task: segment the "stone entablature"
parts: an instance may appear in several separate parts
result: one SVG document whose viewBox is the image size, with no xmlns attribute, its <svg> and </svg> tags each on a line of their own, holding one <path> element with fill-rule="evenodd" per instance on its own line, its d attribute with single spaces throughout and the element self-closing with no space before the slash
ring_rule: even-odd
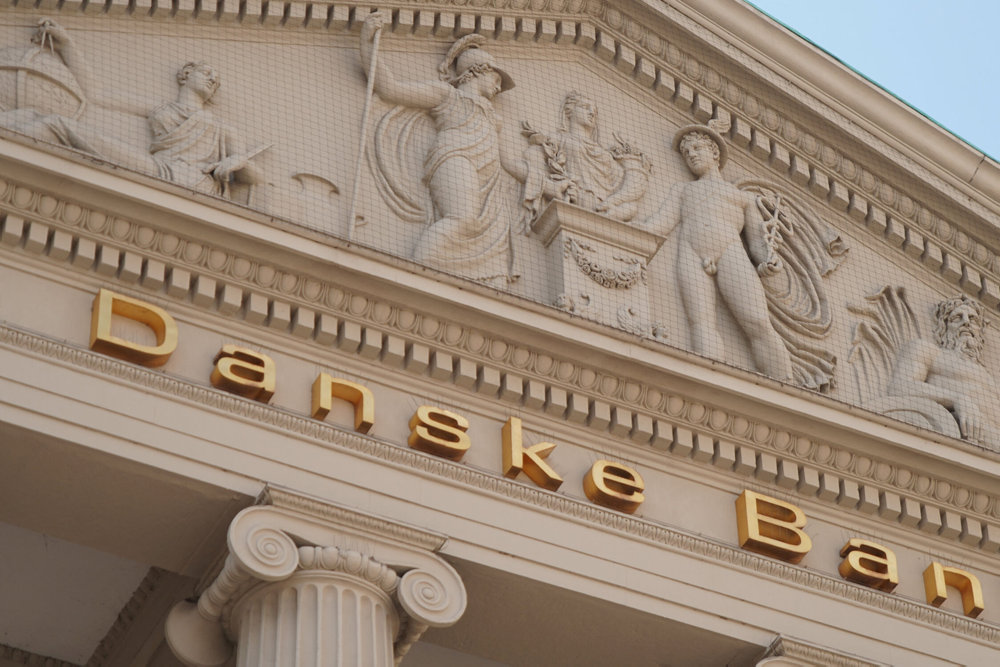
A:
<svg viewBox="0 0 1000 667">
<path fill-rule="evenodd" d="M 165 376 L 164 374 L 27 334 L 0 328 L 0 345 L 15 345 L 43 358 L 86 368 L 212 409 L 216 409 L 278 429 L 365 458 L 371 457 L 385 464 L 435 476 L 460 489 L 471 490 L 568 519 L 584 522 L 643 544 L 652 544 L 730 566 L 755 577 L 763 577 L 777 585 L 792 582 L 797 586 L 936 627 L 944 628 L 993 644 L 1000 644 L 1000 630 L 996 624 L 933 608 L 916 601 L 847 582 L 839 577 L 755 554 L 717 540 L 640 517 L 630 516 L 581 500 L 482 471 L 304 417 L 296 417 L 283 410 Z M 275 503 L 293 512 L 313 516 L 318 525 L 331 522 L 361 536 L 362 542 L 372 535 L 384 535 L 416 548 L 433 551 L 441 548 L 441 537 L 392 522 L 358 515 L 355 511 L 274 489 Z M 223 574 L 204 590 L 225 589 L 224 597 L 241 589 L 237 581 L 230 587 L 231 576 Z M 340 528 L 318 528 L 325 537 Z M 208 614 L 207 627 L 217 623 L 214 612 Z M 706 461 L 708 467 L 718 472 L 718 466 Z M 838 510 L 837 504 L 831 499 L 830 507 Z M 272 555 L 285 551 L 271 549 Z M 994 548 L 1000 549 L 999 539 Z"/>
<path fill-rule="evenodd" d="M 712 97 L 712 87 L 684 89 L 683 77 L 691 75 L 686 66 L 677 71 L 662 68 L 652 49 L 646 62 L 642 49 L 631 51 L 609 33 L 595 28 L 593 45 L 587 41 L 587 22 L 569 23 L 562 19 L 550 25 L 553 42 L 571 48 L 593 48 L 598 61 L 605 60 L 643 85 L 643 67 L 652 72 L 646 84 L 657 94 L 680 106 L 680 116 L 674 106 L 662 109 L 664 117 L 682 123 L 692 119 L 709 125 L 691 125 L 711 134 L 713 125 L 722 128 L 717 145 L 724 148 L 730 143 L 741 149 L 739 166 L 730 168 L 747 177 L 735 184 L 743 190 L 749 182 L 765 223 L 768 249 L 766 259 L 749 244 L 750 257 L 762 279 L 768 297 L 767 316 L 756 280 L 734 279 L 729 268 L 723 268 L 723 277 L 693 288 L 694 275 L 701 275 L 698 270 L 664 268 L 675 248 L 691 242 L 690 233 L 682 231 L 691 225 L 681 225 L 649 272 L 626 258 L 628 266 L 609 278 L 619 287 L 635 280 L 644 284 L 636 291 L 620 290 L 595 309 L 588 294 L 558 294 L 554 300 L 562 308 L 630 333 L 692 350 L 709 358 L 755 370 L 776 379 L 824 392 L 832 392 L 838 370 L 837 359 L 845 356 L 843 325 L 834 323 L 835 317 L 844 317 L 844 304 L 827 300 L 822 283 L 835 279 L 829 275 L 843 260 L 850 244 L 829 227 L 825 219 L 833 207 L 846 215 L 833 217 L 855 235 L 850 221 L 852 217 L 883 238 L 877 246 L 877 256 L 897 245 L 905 254 L 926 263 L 942 277 L 955 281 L 989 307 L 1000 301 L 986 261 L 975 268 L 981 248 L 956 237 L 959 246 L 968 245 L 969 262 L 955 262 L 956 257 L 927 242 L 917 229 L 900 224 L 899 220 L 906 217 L 908 205 L 901 199 L 901 208 L 890 216 L 815 166 L 806 165 L 793 154 L 765 136 L 758 128 L 750 128 L 733 110 L 751 97 L 720 101 Z M 441 142 L 431 138 L 432 155 L 441 154 L 437 163 L 431 160 L 424 178 L 428 185 L 404 187 L 415 174 L 410 163 L 397 161 L 385 146 L 402 146 L 421 133 L 419 119 L 409 107 L 423 108 L 424 100 L 416 103 L 417 98 L 402 96 L 378 80 L 391 75 L 384 58 L 373 71 L 374 93 L 395 106 L 383 115 L 375 132 L 373 147 L 368 149 L 368 160 L 387 203 L 397 202 L 404 213 L 410 207 L 414 216 L 431 220 L 433 211 L 419 201 L 429 194 L 436 210 L 445 205 L 444 215 L 416 235 L 399 227 L 400 237 L 413 236 L 399 247 L 382 247 L 367 226 L 357 241 L 363 245 L 374 245 L 395 255 L 406 254 L 405 246 L 416 239 L 411 255 L 418 263 L 479 281 L 540 302 L 553 301 L 539 285 L 545 282 L 538 266 L 545 256 L 536 249 L 523 254 L 524 247 L 538 245 L 531 240 L 522 244 L 513 221 L 491 204 L 489 212 L 475 219 L 474 224 L 482 227 L 471 236 L 454 236 L 456 220 L 473 225 L 473 219 L 467 216 L 465 199 L 475 196 L 472 190 L 450 190 L 450 185 L 433 186 L 433 174 L 446 179 L 446 164 L 455 149 L 453 134 L 440 134 Z M 37 128 L 46 140 L 50 133 L 63 143 L 149 174 L 158 168 L 160 177 L 215 196 L 234 197 L 253 208 L 267 207 L 255 200 L 254 188 L 260 189 L 266 182 L 257 164 L 272 152 L 274 141 L 243 142 L 221 117 L 206 108 L 218 87 L 218 71 L 203 63 L 189 62 L 177 73 L 179 89 L 176 100 L 155 107 L 148 119 L 155 138 L 147 155 L 144 148 L 127 148 L 117 137 L 95 134 L 73 118 L 56 115 L 39 116 L 24 122 L 19 110 L 6 112 L 2 124 L 30 134 Z M 563 102 L 563 123 L 558 133 L 544 134 L 524 121 L 525 135 L 531 145 L 542 145 L 549 154 L 547 166 L 540 171 L 527 160 L 527 171 L 518 171 L 503 154 L 503 145 L 489 144 L 488 157 L 478 168 L 493 179 L 499 175 L 500 163 L 518 181 L 523 181 L 526 206 L 530 182 L 534 184 L 532 206 L 537 215 L 539 203 L 553 198 L 582 203 L 600 213 L 606 197 L 608 220 L 623 220 L 623 234 L 629 224 L 641 229 L 652 229 L 664 222 L 655 215 L 633 219 L 636 200 L 645 196 L 653 162 L 632 143 L 619 137 L 617 146 L 606 148 L 597 142 L 596 104 L 585 96 L 570 91 Z M 438 106 L 434 113 L 445 130 L 458 120 L 459 106 L 476 99 L 488 112 L 477 121 L 489 138 L 500 126 L 491 102 L 493 96 L 513 86 L 510 77 L 494 91 L 481 95 L 475 92 L 467 75 L 477 76 L 480 69 L 502 71 L 496 57 L 481 48 L 490 44 L 502 44 L 503 21 L 494 16 L 492 22 L 481 15 L 463 29 L 461 21 L 449 22 L 435 12 L 432 33 L 435 38 L 461 35 L 440 67 L 448 72 L 449 82 L 431 80 L 410 82 L 435 92 L 434 105 L 448 97 L 450 107 Z M 35 32 L 41 55 L 62 58 L 80 81 L 84 80 L 81 57 L 69 31 L 46 19 Z M 363 45 L 373 41 L 372 34 L 393 33 L 407 38 L 407 13 L 368 15 L 363 8 L 347 8 L 345 29 L 348 35 L 366 21 L 371 25 L 362 34 Z M 301 186 L 301 201 L 294 203 L 287 192 L 278 198 L 275 213 L 295 218 L 295 211 L 282 209 L 287 205 L 295 209 L 309 203 L 320 205 L 310 188 L 319 187 L 333 198 L 339 191 L 336 183 L 316 173 L 297 170 L 290 178 Z M 197 119 L 196 131 L 217 135 L 223 148 L 210 150 L 189 165 L 187 153 L 176 153 L 173 146 L 192 138 L 192 123 Z M 536 44 L 547 32 L 545 20 L 517 18 L 512 41 Z M 771 176 L 777 168 L 786 184 L 779 185 L 753 178 L 754 160 L 766 160 Z M 595 268 L 582 245 L 570 243 L 565 250 L 584 271 Z M 869 403 L 872 397 L 858 395 L 863 385 L 848 388 L 842 385 L 832 396 L 854 403 Z M 366 225 L 373 211 L 365 211 L 355 220 L 347 221 L 346 239 L 351 240 L 358 229 Z M 694 323 L 713 320 L 712 310 L 729 310 L 733 318 L 715 328 Z M 709 251 L 701 260 L 705 274 L 713 278 L 721 255 Z M 809 200 L 817 196 L 824 200 L 822 219 L 793 192 L 800 189 Z M 727 282 L 751 291 L 749 301 L 727 294 Z M 645 288 L 647 273 L 652 276 L 650 289 L 656 294 L 649 309 L 644 308 L 645 297 L 640 294 Z M 960 436 L 990 447 L 989 439 L 973 435 L 959 420 Z M 350 209 L 353 218 L 362 163 L 359 156 Z M 789 306 L 776 306 L 771 297 L 785 289 Z M 718 294 L 693 308 L 694 297 L 705 291 Z M 618 259 L 604 258 L 598 267 L 603 276 Z M 883 203 L 890 203 L 886 193 L 898 191 L 875 184 Z M 806 247 L 796 246 L 805 231 L 816 236 Z M 626 188 L 629 173 L 643 174 L 634 188 Z M 488 201 L 493 202 L 500 187 L 490 180 Z M 613 29 L 620 18 L 627 28 L 628 18 L 604 16 Z M 814 294 L 803 312 L 794 311 L 803 304 L 802 294 Z M 885 285 L 869 279 L 868 293 L 873 293 Z M 744 242 L 756 225 L 748 224 L 741 229 Z M 333 226 L 325 231 L 336 236 L 345 236 Z M 522 287 L 511 287 L 524 272 Z M 371 46 L 362 47 L 362 60 L 368 63 L 366 52 Z M 330 216 L 345 206 L 335 206 L 326 212 Z M 674 228 L 672 223 L 663 228 L 668 237 Z M 708 196 L 716 199 L 725 196 L 722 190 Z M 854 261 L 870 264 L 867 257 L 858 256 Z M 189 113 L 193 113 L 184 124 L 178 119 Z M 700 74 L 713 71 L 699 67 L 694 70 Z M 601 58 L 603 48 L 614 56 Z M 370 95 L 365 104 L 365 115 L 372 101 Z M 416 25 L 423 13 L 412 15 Z M 621 165 L 634 163 L 641 167 L 626 168 Z M 849 298 L 855 300 L 867 295 L 855 294 Z M 523 271 L 526 260 L 533 268 Z M 149 103 L 135 107 L 148 110 Z M 821 150 L 824 161 L 831 156 Z M 676 314 L 682 310 L 688 321 Z M 727 90 L 720 82 L 719 93 Z M 235 310 L 234 303 L 223 308 Z M 463 85 L 469 90 L 457 93 Z M 592 115 L 589 121 L 582 110 Z M 825 339 L 832 330 L 834 338 Z M 8 122 L 11 113 L 16 120 Z M 409 174 L 397 183 L 399 176 Z M 472 246 L 467 241 L 477 238 Z M 732 260 L 722 262 L 727 267 Z"/>
<path fill-rule="evenodd" d="M 387 369 L 398 368 L 469 392 L 556 417 L 632 442 L 741 474 L 752 474 L 760 480 L 903 525 L 993 551 L 1000 549 L 1000 498 L 944 479 L 932 479 L 901 463 L 836 445 L 731 408 L 688 399 L 658 386 L 622 379 L 620 375 L 526 347 L 464 325 L 453 323 L 254 260 L 116 219 L 11 186 L 6 193 L 27 208 L 43 207 L 51 213 L 74 211 L 77 222 L 100 220 L 96 232 L 107 234 L 112 243 L 95 243 L 53 219 L 46 224 L 8 213 L 0 229 L 0 242 L 32 256 L 48 257 L 104 281 L 111 279 L 149 293 L 158 293 L 203 310 L 241 319 L 248 324 L 352 357 L 364 363 L 377 362 Z M 963 521 L 963 515 L 986 521 Z M 167 242 L 171 255 L 161 254 Z"/>
</svg>

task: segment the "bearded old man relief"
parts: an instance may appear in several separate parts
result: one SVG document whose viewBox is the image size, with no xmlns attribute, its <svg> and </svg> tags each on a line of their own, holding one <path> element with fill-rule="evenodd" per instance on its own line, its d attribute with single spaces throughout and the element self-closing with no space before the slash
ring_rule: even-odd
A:
<svg viewBox="0 0 1000 667">
<path fill-rule="evenodd" d="M 852 311 L 867 318 L 856 327 L 851 356 L 863 395 L 870 391 L 866 407 L 916 425 L 928 428 L 1000 451 L 1000 430 L 991 409 L 1000 388 L 983 361 L 986 322 L 983 306 L 967 296 L 956 296 L 940 302 L 935 308 L 935 325 L 932 340 L 920 335 L 918 323 L 907 302 L 903 288 L 886 288 L 866 300 L 875 307 L 852 307 Z M 876 380 L 883 372 L 888 371 L 881 393 Z M 879 358 L 891 360 L 891 368 L 879 369 Z"/>
<path fill-rule="evenodd" d="M 943 300 L 937 307 L 933 342 L 923 339 L 915 339 L 903 346 L 897 358 L 888 390 L 889 395 L 926 397 L 940 404 L 953 414 L 963 438 L 984 445 L 1000 446 L 995 427 L 984 411 L 982 403 L 989 397 L 994 398 L 998 395 L 995 382 L 983 364 L 982 358 L 985 323 L 982 306 L 965 296 Z"/>
</svg>

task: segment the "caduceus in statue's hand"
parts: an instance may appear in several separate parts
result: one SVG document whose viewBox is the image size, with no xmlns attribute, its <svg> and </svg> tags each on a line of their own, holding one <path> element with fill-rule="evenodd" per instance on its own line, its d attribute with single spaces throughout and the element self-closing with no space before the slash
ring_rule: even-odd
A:
<svg viewBox="0 0 1000 667">
<path fill-rule="evenodd" d="M 766 246 L 766 256 L 757 266 L 757 273 L 762 276 L 769 276 L 777 274 L 783 267 L 783 263 L 778 251 L 784 240 L 784 236 L 793 234 L 793 227 L 787 219 L 782 208 L 782 201 L 780 193 L 775 193 L 773 199 L 762 195 L 756 195 L 755 199 L 756 207 L 761 219 L 764 245 Z"/>
</svg>

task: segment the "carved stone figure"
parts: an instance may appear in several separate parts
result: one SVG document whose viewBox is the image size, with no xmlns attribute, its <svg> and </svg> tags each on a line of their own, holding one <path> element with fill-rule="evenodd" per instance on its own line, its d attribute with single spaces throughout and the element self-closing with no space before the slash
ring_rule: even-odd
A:
<svg viewBox="0 0 1000 667">
<path fill-rule="evenodd" d="M 178 94 L 176 100 L 163 103 L 145 98 L 132 92 L 97 90 L 92 83 L 88 65 L 66 30 L 51 20 L 42 20 L 35 39 L 60 55 L 92 105 L 146 117 L 153 138 L 148 148 L 133 146 L 98 130 L 84 120 L 26 109 L 0 114 L 0 125 L 39 139 L 72 147 L 135 170 L 155 175 L 199 191 L 228 197 L 230 182 L 255 183 L 260 179 L 250 160 L 264 149 L 246 150 L 235 131 L 206 108 L 219 87 L 219 75 L 213 67 L 203 62 L 187 62 L 177 74 Z"/>
<path fill-rule="evenodd" d="M 991 408 L 1000 390 L 1000 386 L 983 364 L 982 357 L 986 322 L 982 306 L 967 296 L 952 297 L 939 303 L 935 311 L 935 326 L 932 340 L 922 336 L 918 320 L 907 302 L 903 287 L 887 287 L 867 298 L 868 305 L 850 309 L 864 318 L 856 327 L 852 343 L 851 358 L 865 407 L 915 425 L 967 440 L 1000 451 L 1000 427 Z"/>
<path fill-rule="evenodd" d="M 697 180 L 675 185 L 658 211 L 643 224 L 646 229 L 665 236 L 680 228 L 674 271 L 690 333 L 691 346 L 697 354 L 726 361 L 726 352 L 718 321 L 720 305 L 727 307 L 747 340 L 755 369 L 772 377 L 822 391 L 832 386 L 836 357 L 814 345 L 826 336 L 833 321 L 820 279 L 838 266 L 847 249 L 833 230 L 777 186 L 751 181 L 735 185 L 723 179 L 720 171 L 727 158 L 727 147 L 714 120 L 708 125 L 685 126 L 676 133 L 673 144 Z"/>
<path fill-rule="evenodd" d="M 178 94 L 176 100 L 160 103 L 132 94 L 119 94 L 101 100 L 103 106 L 138 115 L 146 115 L 152 139 L 147 151 L 143 152 L 113 139 L 98 136 L 92 143 L 102 156 L 131 168 L 158 176 L 196 190 L 210 194 L 228 196 L 231 181 L 254 184 L 261 179 L 250 160 L 266 148 L 247 150 L 235 131 L 206 108 L 219 88 L 220 78 L 214 67 L 202 62 L 188 62 L 177 72 Z"/>
<path fill-rule="evenodd" d="M 415 260 L 426 265 L 500 287 L 516 279 L 511 242 L 511 214 L 500 183 L 503 169 L 494 98 L 515 85 L 510 76 L 498 66 L 493 56 L 479 47 L 486 37 L 473 34 L 456 41 L 439 67 L 440 80 L 400 81 L 378 60 L 374 72 L 374 91 L 382 100 L 401 107 L 387 113 L 376 130 L 376 175 L 381 190 L 395 210 L 405 218 L 427 222 L 412 254 Z M 379 11 L 367 16 L 361 35 L 361 59 L 365 71 L 369 70 L 374 33 L 386 19 Z M 414 146 L 410 140 L 418 142 L 428 114 L 435 131 L 428 146 Z M 421 183 L 413 182 L 413 154 L 421 156 Z"/>
<path fill-rule="evenodd" d="M 574 91 L 567 94 L 561 109 L 559 128 L 555 134 L 547 135 L 535 129 L 526 121 L 522 121 L 522 132 L 531 146 L 525 154 L 527 173 L 524 183 L 524 205 L 533 221 L 545 205 L 545 186 L 547 180 L 568 181 L 568 185 L 562 198 L 585 209 L 602 213 L 615 220 L 628 221 L 636 216 L 639 201 L 646 193 L 651 166 L 641 151 L 614 133 L 617 144 L 607 149 L 600 143 L 597 108 L 592 100 Z"/>
<path fill-rule="evenodd" d="M 41 19 L 31 39 L 33 46 L 28 48 L 11 47 L 0 50 L 0 126 L 47 142 L 76 148 L 92 154 L 97 152 L 77 131 L 76 121 L 86 110 L 88 90 L 92 88 L 90 71 L 84 58 L 66 30 L 50 19 Z"/>
</svg>

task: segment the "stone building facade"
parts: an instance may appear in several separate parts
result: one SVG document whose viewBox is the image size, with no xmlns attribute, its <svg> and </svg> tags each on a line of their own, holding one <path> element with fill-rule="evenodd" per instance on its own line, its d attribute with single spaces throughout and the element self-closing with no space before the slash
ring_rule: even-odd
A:
<svg viewBox="0 0 1000 667">
<path fill-rule="evenodd" d="M 994 162 L 740 0 L 690 0 L 676 3 L 573 0 L 378 3 L 230 0 L 65 1 L 0 7 L 0 591 L 0 665 L 694 665 L 996 665 L 1000 652 L 1000 410 L 996 406 L 1000 340 L 990 324 L 1000 304 L 1000 167 Z"/>
</svg>

